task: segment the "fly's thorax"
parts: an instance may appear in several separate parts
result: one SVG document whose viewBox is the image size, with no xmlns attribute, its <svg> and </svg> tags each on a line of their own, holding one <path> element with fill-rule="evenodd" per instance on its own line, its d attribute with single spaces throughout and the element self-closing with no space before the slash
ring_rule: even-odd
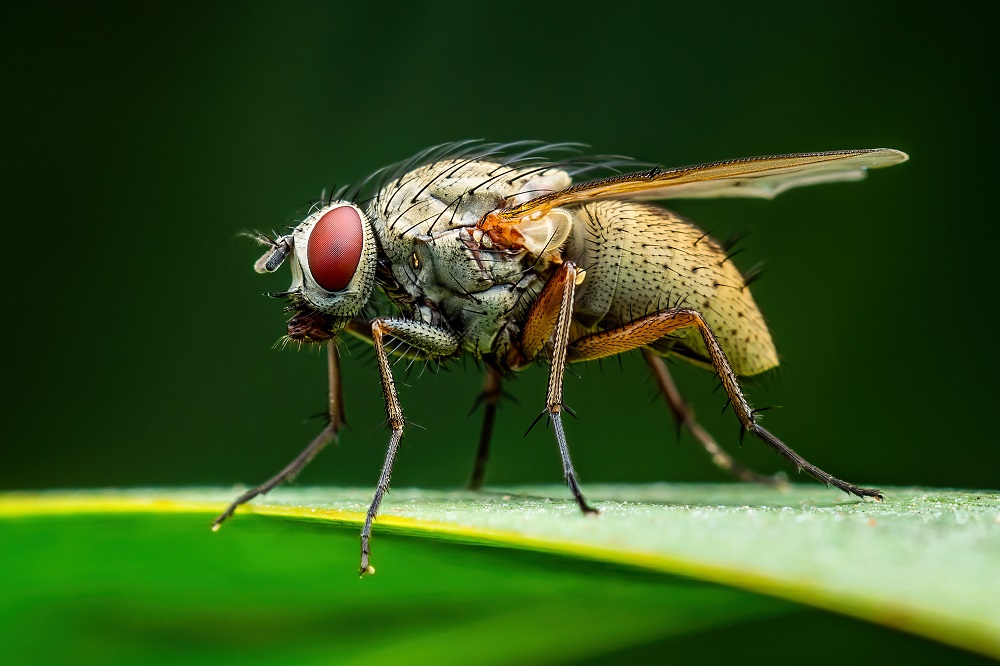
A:
<svg viewBox="0 0 1000 666">
<path fill-rule="evenodd" d="M 369 212 L 377 238 L 396 282 L 406 293 L 422 304 L 429 304 L 444 317 L 448 327 L 460 334 L 465 348 L 475 354 L 506 353 L 526 313 L 522 311 L 532 302 L 529 296 L 542 288 L 542 280 L 534 268 L 548 263 L 524 252 L 492 247 L 492 241 L 475 227 L 486 214 L 509 203 L 566 187 L 571 177 L 560 169 L 515 168 L 483 160 L 436 162 L 407 173 L 384 186 L 370 204 Z"/>
<path fill-rule="evenodd" d="M 473 228 L 486 214 L 503 206 L 568 186 L 572 178 L 561 169 L 506 165 L 482 160 L 447 160 L 423 166 L 406 173 L 383 186 L 368 208 L 374 232 L 397 281 L 410 295 L 440 300 L 455 292 L 479 292 L 499 283 L 517 283 L 523 270 L 523 253 L 496 252 L 480 237 L 472 236 Z"/>
<path fill-rule="evenodd" d="M 292 282 L 287 293 L 293 300 L 317 313 L 331 316 L 343 321 L 359 314 L 371 296 L 374 287 L 377 262 L 377 247 L 372 226 L 368 218 L 357 206 L 349 202 L 334 202 L 316 211 L 296 226 L 292 233 L 271 242 L 272 248 L 256 263 L 257 272 L 274 272 L 286 256 L 291 256 Z"/>
<path fill-rule="evenodd" d="M 407 236 L 431 236 L 436 232 L 474 225 L 488 213 L 502 207 L 566 187 L 572 182 L 569 174 L 558 168 L 539 169 L 528 165 L 513 166 L 482 160 L 447 160 L 423 166 L 406 173 L 383 186 L 371 203 L 370 209 L 376 232 L 389 254 L 397 239 Z"/>
</svg>

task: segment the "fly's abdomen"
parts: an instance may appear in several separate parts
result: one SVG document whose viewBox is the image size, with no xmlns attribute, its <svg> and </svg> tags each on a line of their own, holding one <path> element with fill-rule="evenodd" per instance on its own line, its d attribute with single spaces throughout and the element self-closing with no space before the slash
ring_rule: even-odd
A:
<svg viewBox="0 0 1000 666">
<path fill-rule="evenodd" d="M 618 201 L 605 201 L 587 204 L 574 211 L 576 219 L 565 255 L 586 271 L 586 277 L 576 292 L 576 319 L 587 326 L 609 329 L 664 309 L 682 307 L 698 310 L 714 331 L 737 374 L 748 376 L 773 368 L 778 364 L 777 354 L 765 322 L 741 274 L 716 241 L 690 222 L 666 209 L 642 203 Z M 700 334 L 695 328 L 686 328 L 672 333 L 651 346 L 663 352 L 671 351 L 696 362 L 708 362 L 708 354 Z"/>
</svg>

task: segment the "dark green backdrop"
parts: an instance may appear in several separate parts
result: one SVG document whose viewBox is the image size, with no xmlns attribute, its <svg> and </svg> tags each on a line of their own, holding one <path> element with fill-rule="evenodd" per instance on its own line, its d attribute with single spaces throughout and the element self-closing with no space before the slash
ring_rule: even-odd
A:
<svg viewBox="0 0 1000 666">
<path fill-rule="evenodd" d="M 767 274 L 754 288 L 785 361 L 782 371 L 748 389 L 755 404 L 784 406 L 767 414 L 767 426 L 819 466 L 856 483 L 997 487 L 993 374 L 994 161 L 984 152 L 993 142 L 995 112 L 987 98 L 996 68 L 980 18 L 949 5 L 947 15 L 925 15 L 909 4 L 839 2 L 789 8 L 663 2 L 641 8 L 432 3 L 390 5 L 162 3 L 151 7 L 37 3 L 2 10 L 5 222 L 4 426 L 0 488 L 252 483 L 274 472 L 321 427 L 307 418 L 324 407 L 324 363 L 315 353 L 271 349 L 284 328 L 281 304 L 261 295 L 287 286 L 288 272 L 263 278 L 251 270 L 260 250 L 236 232 L 288 224 L 322 188 L 349 182 L 432 144 L 456 139 L 584 141 L 597 152 L 625 154 L 669 166 L 754 154 L 882 146 L 908 151 L 912 161 L 856 183 L 795 190 L 773 201 L 679 202 L 675 207 L 723 237 L 749 230 L 740 266 L 767 260 Z M 666 412 L 654 395 L 639 357 L 582 368 L 567 381 L 566 398 L 581 418 L 567 427 L 582 482 L 723 479 L 688 438 L 677 444 Z M 480 380 L 474 363 L 410 379 L 401 391 L 408 418 L 426 429 L 410 429 L 394 476 L 396 485 L 461 485 L 466 479 L 479 425 L 467 415 Z M 306 482 L 373 486 L 386 444 L 377 374 L 361 353 L 345 360 L 350 431 L 301 478 Z M 550 431 L 521 435 L 543 405 L 544 373 L 536 368 L 508 387 L 521 402 L 502 409 L 490 483 L 559 482 L 560 466 Z M 679 366 L 678 379 L 705 422 L 726 446 L 737 447 L 737 424 L 704 371 Z M 763 471 L 788 468 L 756 441 L 747 441 L 737 456 Z"/>
</svg>

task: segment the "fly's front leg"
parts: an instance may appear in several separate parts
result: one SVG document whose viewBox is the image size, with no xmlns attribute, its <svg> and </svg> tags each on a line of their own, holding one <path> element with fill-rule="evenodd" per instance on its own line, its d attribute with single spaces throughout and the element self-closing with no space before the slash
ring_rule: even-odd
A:
<svg viewBox="0 0 1000 666">
<path fill-rule="evenodd" d="M 390 336 L 430 356 L 447 356 L 455 353 L 459 345 L 459 338 L 451 331 L 418 321 L 399 319 L 377 319 L 371 324 L 372 339 L 380 374 L 388 424 L 391 430 L 390 441 L 374 497 L 368 510 L 361 534 L 361 558 L 360 571 L 361 575 L 374 573 L 375 569 L 370 563 L 370 546 L 371 528 L 383 498 L 389 487 L 392 470 L 402 437 L 405 424 L 394 381 L 386 347 L 385 337 Z"/>
<path fill-rule="evenodd" d="M 570 456 L 561 419 L 561 411 L 563 407 L 563 383 L 576 284 L 583 279 L 583 271 L 578 271 L 573 261 L 563 263 L 541 292 L 529 312 L 521 338 L 521 346 L 527 358 L 531 358 L 541 350 L 545 340 L 551 336 L 553 347 L 546 401 L 546 409 L 553 424 L 564 470 L 564 477 L 583 513 L 599 513 L 588 505 L 582 494 Z"/>
<path fill-rule="evenodd" d="M 335 337 L 326 342 L 328 365 L 328 424 L 323 430 L 301 453 L 279 472 L 263 483 L 243 493 L 221 514 L 213 521 L 212 530 L 217 531 L 225 520 L 232 516 L 239 506 L 259 496 L 267 493 L 282 483 L 292 481 L 299 472 L 324 448 L 336 438 L 345 421 L 339 360 Z"/>
<path fill-rule="evenodd" d="M 720 379 L 743 429 L 749 431 L 762 440 L 795 465 L 823 483 L 834 486 L 849 494 L 881 500 L 883 496 L 879 490 L 859 487 L 836 478 L 808 462 L 780 440 L 755 422 L 755 413 L 744 396 L 729 362 L 716 337 L 699 312 L 687 308 L 673 308 L 651 314 L 616 328 L 586 336 L 573 342 L 569 349 L 569 359 L 575 361 L 589 360 L 620 353 L 649 344 L 669 333 L 680 328 L 691 326 L 697 327 L 704 341 L 712 363 Z"/>
<path fill-rule="evenodd" d="M 785 488 L 788 484 L 781 477 L 761 475 L 737 463 L 696 420 L 692 411 L 679 392 L 662 357 L 647 349 L 643 349 L 643 355 L 653 374 L 668 406 L 678 426 L 686 428 L 702 446 L 716 465 L 740 480 Z"/>
</svg>

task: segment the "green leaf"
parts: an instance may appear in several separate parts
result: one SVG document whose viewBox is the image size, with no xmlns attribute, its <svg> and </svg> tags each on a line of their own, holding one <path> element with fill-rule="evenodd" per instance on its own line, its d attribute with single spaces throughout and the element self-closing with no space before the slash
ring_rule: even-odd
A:
<svg viewBox="0 0 1000 666">
<path fill-rule="evenodd" d="M 0 651 L 55 662 L 97 661 L 191 663 L 238 659 L 245 663 L 336 662 L 468 663 L 471 654 L 478 663 L 558 663 L 668 640 L 673 656 L 688 638 L 756 626 L 748 641 L 802 612 L 794 602 L 901 629 L 987 655 L 1000 657 L 1000 493 L 891 488 L 885 503 L 861 502 L 810 486 L 783 492 L 742 485 L 590 486 L 587 491 L 603 515 L 582 517 L 563 487 L 519 488 L 515 494 L 396 490 L 386 499 L 371 542 L 377 575 L 357 580 L 358 534 L 371 489 L 285 488 L 240 511 L 214 536 L 207 527 L 235 493 L 217 490 L 150 490 L 0 495 L 0 590 Z M 710 649 L 727 649 L 715 638 Z"/>
</svg>

